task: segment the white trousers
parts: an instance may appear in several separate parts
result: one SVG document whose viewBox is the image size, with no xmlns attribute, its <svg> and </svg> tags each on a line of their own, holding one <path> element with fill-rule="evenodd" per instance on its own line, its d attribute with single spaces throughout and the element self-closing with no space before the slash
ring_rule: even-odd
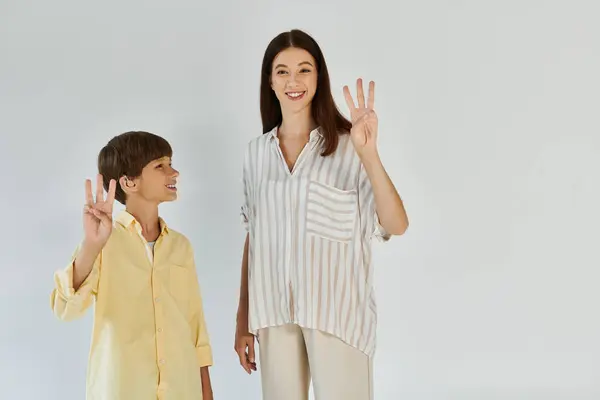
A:
<svg viewBox="0 0 600 400">
<path fill-rule="evenodd" d="M 312 379 L 314 400 L 373 400 L 372 375 L 372 359 L 362 352 L 337 338 L 321 331 L 302 328 L 292 324 L 282 326 L 265 328 L 258 331 L 259 356 L 263 396 L 263 400 L 309 400 L 309 384 Z"/>
</svg>

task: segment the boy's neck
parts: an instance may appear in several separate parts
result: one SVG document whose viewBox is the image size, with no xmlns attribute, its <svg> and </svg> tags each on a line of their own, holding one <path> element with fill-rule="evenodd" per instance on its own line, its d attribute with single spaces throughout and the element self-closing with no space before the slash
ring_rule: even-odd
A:
<svg viewBox="0 0 600 400">
<path fill-rule="evenodd" d="M 146 203 L 144 204 L 138 204 L 134 201 L 127 201 L 126 208 L 127 212 L 132 215 L 141 226 L 142 230 L 142 234 L 147 241 L 152 242 L 156 240 L 160 233 L 160 228 L 158 211 L 158 207 L 155 205 Z"/>
<path fill-rule="evenodd" d="M 282 123 L 279 129 L 280 133 L 290 138 L 294 137 L 296 138 L 304 136 L 308 137 L 311 131 L 316 128 L 316 124 L 312 116 L 311 107 L 309 106 L 297 112 L 291 113 L 287 113 L 282 109 Z"/>
</svg>

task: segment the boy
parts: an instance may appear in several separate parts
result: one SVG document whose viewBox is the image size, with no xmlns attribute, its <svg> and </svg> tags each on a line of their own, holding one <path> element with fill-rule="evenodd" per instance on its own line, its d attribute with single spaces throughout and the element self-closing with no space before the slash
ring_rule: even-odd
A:
<svg viewBox="0 0 600 400">
<path fill-rule="evenodd" d="M 66 269 L 56 272 L 51 304 L 54 313 L 61 321 L 81 317 L 95 299 L 94 324 L 88 365 L 86 394 L 88 400 L 213 400 L 208 368 L 212 363 L 212 352 L 205 324 L 201 297 L 191 244 L 185 236 L 168 227 L 157 211 L 159 204 L 177 199 L 176 181 L 179 174 L 171 165 L 172 149 L 168 142 L 160 136 L 145 132 L 128 132 L 113 138 L 99 153 L 96 198 L 92 196 L 92 182 L 86 181 L 86 202 L 83 213 L 84 238 Z M 114 198 L 127 208 L 112 220 Z M 107 190 L 106 199 L 103 188 Z"/>
</svg>

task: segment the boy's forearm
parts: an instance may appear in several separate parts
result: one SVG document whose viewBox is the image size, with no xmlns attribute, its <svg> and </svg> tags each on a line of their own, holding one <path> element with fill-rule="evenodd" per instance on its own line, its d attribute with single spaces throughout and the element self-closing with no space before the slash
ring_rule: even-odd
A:
<svg viewBox="0 0 600 400">
<path fill-rule="evenodd" d="M 200 370 L 201 380 L 202 384 L 203 400 L 213 400 L 213 395 L 212 388 L 209 371 L 209 367 L 201 367 Z"/>
<path fill-rule="evenodd" d="M 240 294 L 237 317 L 238 322 L 246 322 L 248 317 L 248 256 L 249 238 L 249 234 L 246 237 L 243 254 L 242 262 L 241 275 Z"/>
<path fill-rule="evenodd" d="M 90 274 L 93 268 L 95 261 L 103 248 L 95 246 L 84 242 L 81 247 L 75 259 L 73 267 L 73 289 L 76 291 Z"/>
</svg>

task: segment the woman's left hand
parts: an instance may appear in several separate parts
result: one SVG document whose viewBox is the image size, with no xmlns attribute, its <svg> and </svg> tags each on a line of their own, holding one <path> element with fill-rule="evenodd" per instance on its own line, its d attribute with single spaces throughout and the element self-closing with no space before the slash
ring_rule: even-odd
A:
<svg viewBox="0 0 600 400">
<path fill-rule="evenodd" d="M 377 155 L 377 150 L 378 118 L 373 108 L 374 106 L 375 83 L 372 80 L 369 84 L 369 90 L 367 104 L 365 102 L 362 79 L 357 79 L 357 97 L 358 107 L 356 106 L 348 87 L 344 85 L 344 95 L 350 111 L 352 126 L 350 134 L 352 142 L 357 153 L 360 158 L 375 156 Z"/>
</svg>

